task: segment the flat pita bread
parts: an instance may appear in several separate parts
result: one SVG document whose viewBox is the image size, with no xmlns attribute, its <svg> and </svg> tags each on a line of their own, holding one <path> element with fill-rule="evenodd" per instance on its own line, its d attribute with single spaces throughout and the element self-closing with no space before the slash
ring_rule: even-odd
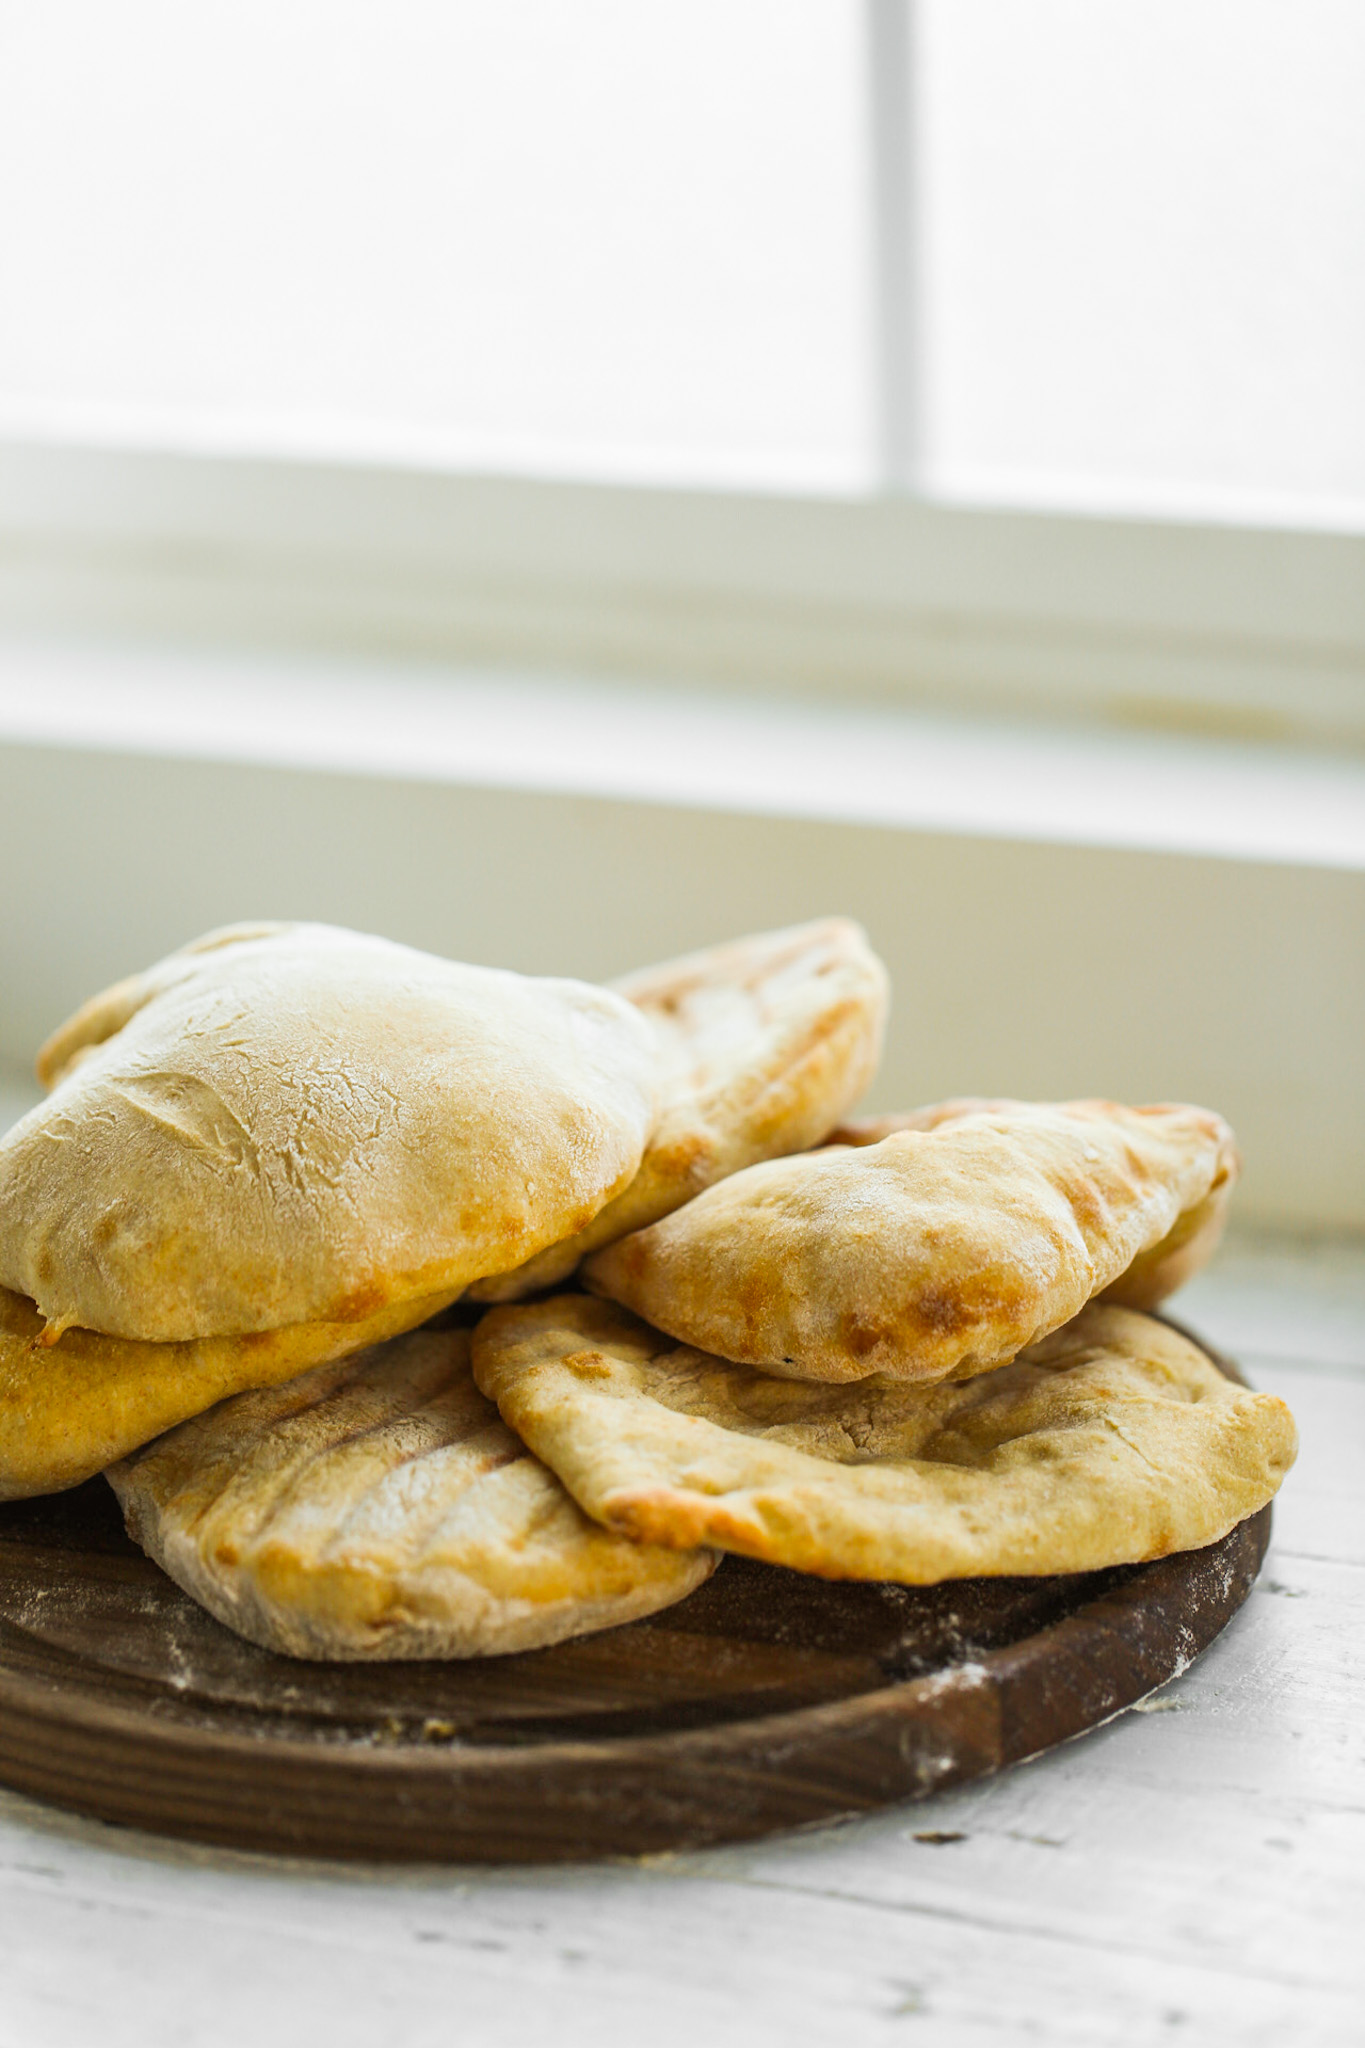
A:
<svg viewBox="0 0 1365 2048">
<path fill-rule="evenodd" d="M 152 1438 L 230 1395 L 291 1380 L 309 1369 L 417 1326 L 448 1305 L 449 1293 L 390 1304 L 357 1321 L 295 1325 L 271 1332 L 170 1343 L 139 1342 L 73 1328 L 52 1346 L 43 1344 L 44 1323 L 31 1302 L 0 1288 L 0 1501 L 75 1487 Z"/>
<path fill-rule="evenodd" d="M 1014 1104 L 891 1135 L 866 1148 L 835 1148 L 749 1168 L 652 1227 L 595 1254 L 584 1266 L 584 1282 L 685 1343 L 794 1378 L 845 1382 L 880 1374 L 926 1382 L 990 1371 L 1068 1320 L 1170 1233 L 1230 1170 L 1231 1133 L 1216 1114 L 1176 1104 L 1131 1110 L 1105 1101 L 1053 1105 Z"/>
<path fill-rule="evenodd" d="M 598 1522 L 646 1542 L 713 1546 L 822 1576 L 926 1584 L 962 1577 L 1067 1573 L 1133 1563 L 1212 1543 L 1273 1496 L 1296 1451 L 1295 1423 L 1280 1400 L 1232 1385 L 1194 1345 L 1165 1325 L 1123 1308 L 1095 1305 L 1007 1367 L 967 1382 L 919 1388 L 882 1378 L 843 1388 L 781 1380 L 674 1343 L 621 1310 L 574 1295 L 491 1313 L 475 1331 L 474 1374 L 508 1421 Z"/>
<path fill-rule="evenodd" d="M 91 1003 L 46 1048 L 41 1068 L 56 1078 L 54 1092 L 0 1141 L 0 1283 L 35 1301 L 54 1335 L 72 1325 L 132 1339 L 171 1342 L 362 1318 L 390 1302 L 460 1289 L 581 1227 L 634 1175 L 653 1122 L 657 1052 L 637 1008 L 611 991 L 451 962 L 379 939 L 318 925 L 279 925 L 220 932 Z"/>
<path fill-rule="evenodd" d="M 577 1235 L 548 1249 L 517 1271 L 479 1283 L 470 1291 L 477 1300 L 509 1300 L 561 1282 L 587 1253 L 670 1213 L 707 1187 L 756 1161 L 795 1152 L 816 1144 L 870 1083 L 880 1056 L 888 998 L 887 973 L 857 924 L 836 918 L 739 940 L 644 970 L 613 985 L 640 1009 L 658 1039 L 662 1072 L 659 1119 L 634 1180 Z"/>
<path fill-rule="evenodd" d="M 1234 1147 L 1229 1144 L 1224 1153 L 1222 1168 L 1205 1197 L 1179 1215 L 1167 1236 L 1139 1255 L 1121 1275 L 1100 1293 L 1099 1298 L 1139 1309 L 1154 1309 L 1207 1265 L 1221 1241 L 1241 1163 Z M 909 1112 L 851 1120 L 829 1132 L 827 1145 L 868 1146 L 903 1130 L 929 1131 L 973 1113 L 1011 1111 L 1021 1106 L 1015 1099 L 955 1098 Z"/>
<path fill-rule="evenodd" d="M 253 1642 L 296 1656 L 341 1659 L 452 1658 L 524 1650 L 626 1622 L 674 1603 L 706 1579 L 717 1561 L 713 1553 L 644 1546 L 606 1532 L 582 1514 L 556 1479 L 509 1431 L 469 1376 L 467 1330 L 421 1331 L 268 1392 L 242 1395 L 187 1423 L 109 1471 L 131 1534 L 171 1577 L 221 1621 Z"/>
</svg>

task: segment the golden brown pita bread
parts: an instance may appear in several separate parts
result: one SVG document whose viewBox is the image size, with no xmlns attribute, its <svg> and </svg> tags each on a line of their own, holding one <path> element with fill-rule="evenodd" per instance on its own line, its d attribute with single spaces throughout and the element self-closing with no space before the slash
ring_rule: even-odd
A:
<svg viewBox="0 0 1365 2048">
<path fill-rule="evenodd" d="M 509 1431 L 469 1376 L 466 1330 L 420 1331 L 267 1392 L 242 1395 L 185 1424 L 109 1471 L 131 1534 L 179 1584 L 221 1621 L 252 1641 L 296 1656 L 345 1659 L 444 1658 L 524 1650 L 629 1621 L 674 1603 L 710 1575 L 714 1553 L 644 1546 L 606 1532 L 584 1516 L 551 1473 Z"/>
<path fill-rule="evenodd" d="M 880 1056 L 888 998 L 887 975 L 859 925 L 834 918 L 750 937 L 643 970 L 613 984 L 638 1007 L 657 1036 L 662 1072 L 659 1119 L 634 1180 L 579 1233 L 541 1253 L 517 1271 L 481 1282 L 470 1291 L 477 1300 L 506 1301 L 561 1282 L 587 1253 L 668 1214 L 707 1187 L 756 1161 L 802 1150 L 816 1143 L 868 1086 Z"/>
<path fill-rule="evenodd" d="M 309 1369 L 417 1326 L 449 1304 L 449 1293 L 390 1304 L 355 1322 L 306 1324 L 237 1337 L 154 1344 L 70 1328 L 54 1346 L 42 1343 L 44 1323 L 30 1301 L 0 1288 L 0 1501 L 73 1488 L 143 1443 L 230 1395 L 291 1380 Z"/>
<path fill-rule="evenodd" d="M 749 1168 L 652 1227 L 595 1254 L 584 1266 L 585 1282 L 685 1343 L 791 1377 L 838 1382 L 881 1374 L 926 1382 L 990 1371 L 1068 1320 L 1168 1235 L 1229 1171 L 1231 1133 L 1213 1113 L 1177 1104 L 1133 1110 L 1103 1101 L 1055 1105 L 1018 1103 L 945 1120 L 931 1130 L 903 1130 L 864 1148 L 834 1148 Z"/>
<path fill-rule="evenodd" d="M 634 1175 L 653 1121 L 657 1051 L 635 1006 L 607 990 L 450 962 L 387 941 L 319 925 L 238 928 L 214 935 L 91 1003 L 47 1047 L 41 1065 L 57 1079 L 53 1094 L 0 1141 L 0 1283 L 34 1300 L 54 1332 L 73 1325 L 131 1339 L 172 1342 L 363 1318 L 389 1302 L 460 1289 L 479 1276 L 505 1269 L 584 1224 Z"/>
<path fill-rule="evenodd" d="M 1296 1451 L 1294 1421 L 1280 1400 L 1232 1385 L 1192 1343 L 1163 1324 L 1123 1308 L 1096 1305 L 1006 1367 L 971 1381 L 916 1387 L 883 1378 L 843 1387 L 782 1380 L 681 1346 L 613 1306 L 567 1295 L 539 1304 L 493 1311 L 475 1331 L 474 1374 L 510 1424 L 600 1523 L 646 1542 L 714 1546 L 823 1576 L 927 1584 L 950 1578 L 1076 1572 L 1132 1563 L 1212 1543 L 1273 1496 Z"/>
<path fill-rule="evenodd" d="M 1132 1264 L 1100 1294 L 1100 1298 L 1138 1309 L 1153 1309 L 1207 1265 L 1221 1241 L 1241 1163 L 1235 1149 L 1230 1143 L 1225 1151 L 1221 1170 L 1204 1198 L 1179 1215 L 1167 1236 L 1135 1258 Z M 929 1131 L 973 1113 L 1009 1111 L 1021 1106 L 1015 1099 L 952 1098 L 911 1112 L 850 1120 L 834 1128 L 825 1140 L 828 1145 L 868 1146 L 904 1130 Z"/>
</svg>

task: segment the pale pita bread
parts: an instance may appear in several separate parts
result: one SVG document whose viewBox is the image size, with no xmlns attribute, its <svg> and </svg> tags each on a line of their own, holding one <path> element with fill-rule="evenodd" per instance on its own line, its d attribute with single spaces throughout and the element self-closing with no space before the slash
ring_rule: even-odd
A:
<svg viewBox="0 0 1365 2048">
<path fill-rule="evenodd" d="M 35 1063 L 36 1078 L 49 1091 L 76 1063 L 120 1031 L 149 1000 L 199 973 L 202 956 L 256 940 L 275 939 L 296 928 L 280 920 L 222 926 L 184 945 L 149 968 L 132 975 L 96 994 L 51 1034 L 39 1050 Z"/>
<path fill-rule="evenodd" d="M 1232 1385 L 1194 1345 L 1165 1325 L 1126 1309 L 1096 1305 L 1007 1367 L 967 1382 L 918 1388 L 882 1378 L 845 1388 L 778 1379 L 674 1343 L 620 1310 L 576 1295 L 491 1313 L 475 1331 L 474 1374 L 510 1424 L 600 1523 L 646 1542 L 712 1546 L 827 1577 L 926 1583 L 961 1577 L 1070 1573 L 1133 1563 L 1214 1542 L 1273 1496 L 1296 1451 L 1294 1420 L 1279 1400 Z"/>
<path fill-rule="evenodd" d="M 1139 1256 L 1098 1298 L 1138 1309 L 1154 1309 L 1207 1265 L 1221 1241 L 1241 1163 L 1232 1144 L 1225 1149 L 1221 1171 L 1203 1199 L 1179 1215 L 1167 1236 Z M 929 1131 L 968 1115 L 1011 1111 L 1021 1106 L 1015 1099 L 955 1098 L 905 1113 L 851 1120 L 833 1129 L 825 1140 L 828 1145 L 868 1146 L 904 1130 Z"/>
<path fill-rule="evenodd" d="M 1133 1110 L 1101 1101 L 1053 1105 L 1014 1104 L 891 1135 L 866 1148 L 835 1148 L 749 1168 L 656 1225 L 595 1254 L 584 1266 L 585 1282 L 685 1343 L 790 1377 L 843 1382 L 883 1374 L 924 1382 L 988 1372 L 1067 1321 L 1169 1234 L 1230 1170 L 1231 1133 L 1213 1113 L 1180 1105 Z"/>
<path fill-rule="evenodd" d="M 423 1323 L 450 1303 L 449 1293 L 388 1304 L 357 1322 L 304 1324 L 245 1336 L 153 1344 L 71 1328 L 53 1346 L 43 1344 L 43 1321 L 30 1301 L 0 1288 L 0 1501 L 75 1487 L 143 1443 L 232 1394 L 286 1382 L 325 1361 L 337 1359 Z"/>
<path fill-rule="evenodd" d="M 855 1118 L 838 1124 L 829 1131 L 824 1141 L 826 1146 L 867 1147 L 906 1130 L 929 1131 L 972 1114 L 1006 1112 L 1028 1105 L 1017 1098 L 954 1097 L 919 1107 L 910 1111 Z"/>
<path fill-rule="evenodd" d="M 171 1342 L 362 1318 L 390 1302 L 456 1290 L 484 1274 L 504 1270 L 584 1224 L 634 1175 L 653 1121 L 657 1052 L 637 1008 L 610 991 L 450 962 L 386 941 L 319 925 L 240 928 L 214 935 L 92 1003 L 46 1048 L 42 1068 L 56 1077 L 55 1092 L 0 1141 L 0 1283 L 35 1301 L 54 1335 L 72 1325 L 133 1339 Z"/>
<path fill-rule="evenodd" d="M 856 923 L 836 918 L 747 938 L 644 970 L 613 985 L 639 1008 L 658 1038 L 662 1071 L 659 1119 L 634 1180 L 578 1234 L 546 1250 L 515 1272 L 479 1283 L 470 1291 L 477 1300 L 508 1300 L 561 1282 L 587 1253 L 668 1214 L 709 1186 L 758 1160 L 800 1151 L 818 1142 L 870 1083 L 880 1055 L 888 999 L 886 972 Z"/>
<path fill-rule="evenodd" d="M 467 1331 L 422 1331 L 267 1392 L 242 1395 L 185 1424 L 109 1471 L 131 1535 L 186 1590 L 222 1622 L 255 1643 L 296 1656 L 337 1659 L 453 1658 L 525 1650 L 632 1620 L 677 1602 L 710 1575 L 714 1553 L 645 1546 L 606 1532 L 584 1516 L 552 1474 L 508 1430 L 469 1376 Z"/>
<path fill-rule="evenodd" d="M 1155 1245 L 1138 1255 L 1124 1272 L 1101 1291 L 1098 1299 L 1141 1310 L 1155 1309 L 1209 1263 L 1222 1238 L 1236 1175 L 1235 1167 L 1212 1187 L 1206 1197 L 1181 1213 L 1169 1232 Z"/>
</svg>

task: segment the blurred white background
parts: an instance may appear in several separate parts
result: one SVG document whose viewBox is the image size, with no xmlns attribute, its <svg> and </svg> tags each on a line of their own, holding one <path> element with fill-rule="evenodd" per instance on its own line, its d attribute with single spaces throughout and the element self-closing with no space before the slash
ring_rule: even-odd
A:
<svg viewBox="0 0 1365 2048">
<path fill-rule="evenodd" d="M 35 9 L 7 0 L 0 70 L 0 244 L 6 308 L 0 327 L 0 398 L 6 422 L 156 442 L 606 477 L 853 488 L 868 475 L 865 184 L 861 12 L 842 0 L 515 0 L 195 0 L 56 0 Z"/>
<path fill-rule="evenodd" d="M 848 494 L 885 480 L 883 372 L 911 417 L 918 487 L 967 500 L 1348 526 L 1365 524 L 1365 8 L 1339 0 L 918 0 L 901 79 L 887 0 L 520 0 L 501 8 L 480 0 L 46 0 L 0 4 L 0 433 L 660 483 Z M 904 127 L 904 194 L 889 193 L 873 106 Z M 884 361 L 879 263 L 909 300 Z"/>
<path fill-rule="evenodd" d="M 1195 515 L 1365 524 L 1365 9 L 1355 0 L 926 0 L 921 19 L 925 351 L 930 476 L 948 490 L 979 499 Z"/>
</svg>

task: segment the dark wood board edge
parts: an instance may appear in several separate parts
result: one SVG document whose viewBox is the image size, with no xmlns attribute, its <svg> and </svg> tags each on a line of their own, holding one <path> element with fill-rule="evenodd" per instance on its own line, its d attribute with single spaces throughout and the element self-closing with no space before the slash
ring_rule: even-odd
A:
<svg viewBox="0 0 1365 2048">
<path fill-rule="evenodd" d="M 1025 1641 L 959 1666 L 835 1703 L 718 1728 L 604 1741 L 425 1753 L 343 1744 L 307 1748 L 271 1737 L 204 1733 L 118 1707 L 66 1696 L 54 1685 L 0 1670 L 0 1780 L 16 1790 L 92 1817 L 234 1849 L 375 1862 L 558 1862 L 702 1847 L 848 1817 L 894 1801 L 923 1797 L 1023 1760 L 1099 1725 L 1184 1669 L 1220 1633 L 1247 1595 L 1265 1555 L 1273 1519 L 1268 1505 L 1210 1548 L 1140 1566 L 1130 1580 Z"/>
</svg>

